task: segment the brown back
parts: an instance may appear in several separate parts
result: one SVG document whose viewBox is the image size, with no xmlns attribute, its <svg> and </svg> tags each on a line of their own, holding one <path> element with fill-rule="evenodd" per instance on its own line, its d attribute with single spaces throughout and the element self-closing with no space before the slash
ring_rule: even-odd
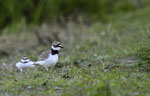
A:
<svg viewBox="0 0 150 96">
<path fill-rule="evenodd" d="M 44 60 L 49 57 L 47 56 L 52 52 L 49 50 L 43 52 L 42 53 L 38 58 L 39 62 L 40 61 Z"/>
</svg>

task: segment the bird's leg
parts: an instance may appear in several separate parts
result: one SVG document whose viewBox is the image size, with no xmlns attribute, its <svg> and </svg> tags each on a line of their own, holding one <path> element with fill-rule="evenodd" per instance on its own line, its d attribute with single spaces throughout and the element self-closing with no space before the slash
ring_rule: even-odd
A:
<svg viewBox="0 0 150 96">
<path fill-rule="evenodd" d="M 53 65 L 50 72 L 52 72 L 54 67 Z"/>
<path fill-rule="evenodd" d="M 20 69 L 21 72 L 23 72 L 23 69 Z"/>
<path fill-rule="evenodd" d="M 48 67 L 45 66 L 46 71 L 48 71 Z"/>
<path fill-rule="evenodd" d="M 25 74 L 25 71 L 22 69 L 19 70 L 24 74 Z"/>
</svg>

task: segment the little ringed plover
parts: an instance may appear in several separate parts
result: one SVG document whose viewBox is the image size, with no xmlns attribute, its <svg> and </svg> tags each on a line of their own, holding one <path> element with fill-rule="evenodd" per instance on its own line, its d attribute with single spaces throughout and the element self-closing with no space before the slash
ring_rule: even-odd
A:
<svg viewBox="0 0 150 96">
<path fill-rule="evenodd" d="M 48 70 L 48 67 L 55 65 L 57 63 L 58 59 L 59 50 L 64 47 L 61 46 L 61 43 L 57 41 L 55 41 L 52 43 L 51 50 L 49 50 L 42 52 L 42 54 L 38 57 L 38 61 L 34 64 L 38 64 L 45 67 L 46 70 Z"/>
<path fill-rule="evenodd" d="M 34 63 L 35 62 L 30 61 L 30 60 L 27 56 L 23 56 L 21 60 L 19 60 L 21 61 L 16 63 L 16 67 L 21 71 L 23 71 L 23 69 L 27 68 L 31 68 L 35 66 Z"/>
</svg>

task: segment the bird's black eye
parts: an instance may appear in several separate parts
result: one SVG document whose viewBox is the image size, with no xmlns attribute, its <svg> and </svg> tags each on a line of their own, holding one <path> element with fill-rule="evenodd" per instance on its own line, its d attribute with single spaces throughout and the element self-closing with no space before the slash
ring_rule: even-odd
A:
<svg viewBox="0 0 150 96">
<path fill-rule="evenodd" d="M 52 45 L 56 48 L 58 46 L 56 45 Z"/>
</svg>

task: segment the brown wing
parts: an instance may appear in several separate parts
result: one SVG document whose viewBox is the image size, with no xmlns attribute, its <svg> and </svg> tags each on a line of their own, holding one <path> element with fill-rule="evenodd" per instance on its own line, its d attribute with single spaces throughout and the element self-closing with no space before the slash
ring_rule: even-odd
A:
<svg viewBox="0 0 150 96">
<path fill-rule="evenodd" d="M 49 57 L 48 56 L 51 52 L 52 51 L 48 50 L 43 52 L 42 53 L 38 58 L 39 62 L 40 61 L 45 59 Z"/>
</svg>

